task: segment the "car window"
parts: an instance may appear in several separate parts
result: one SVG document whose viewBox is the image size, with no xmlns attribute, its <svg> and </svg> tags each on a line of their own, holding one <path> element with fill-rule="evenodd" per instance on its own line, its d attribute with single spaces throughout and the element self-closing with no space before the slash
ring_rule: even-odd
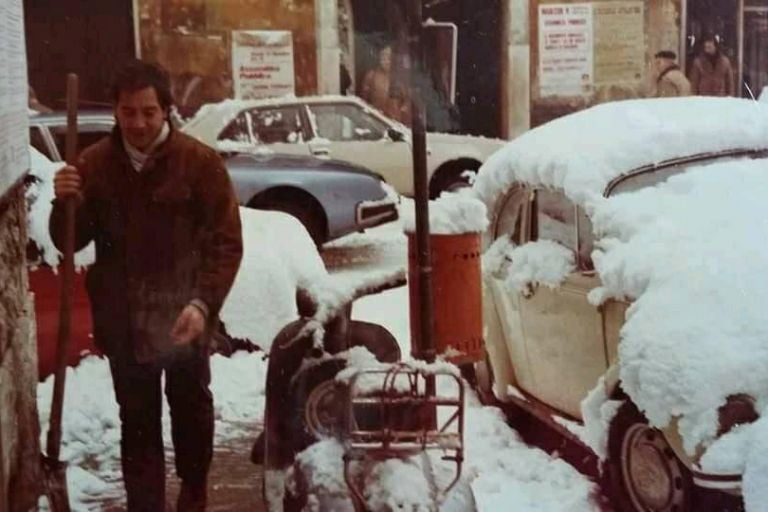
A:
<svg viewBox="0 0 768 512">
<path fill-rule="evenodd" d="M 45 137 L 41 128 L 37 126 L 30 126 L 30 144 L 41 153 L 51 160 L 58 160 L 58 158 L 51 154 L 51 152 Z"/>
<path fill-rule="evenodd" d="M 510 190 L 504 198 L 499 210 L 496 220 L 495 234 L 494 238 L 498 238 L 505 235 L 516 245 L 520 245 L 524 242 L 523 235 L 525 213 L 525 208 L 530 197 L 530 190 L 522 185 L 516 184 Z"/>
<path fill-rule="evenodd" d="M 559 243 L 575 252 L 577 247 L 576 209 L 573 203 L 561 192 L 549 189 L 541 189 L 536 192 L 536 240 L 551 240 Z"/>
<path fill-rule="evenodd" d="M 693 168 L 714 163 L 719 163 L 739 160 L 749 158 L 755 158 L 758 154 L 746 156 L 737 156 L 725 155 L 704 160 L 691 161 L 683 163 L 663 166 L 655 169 L 651 169 L 630 174 L 619 181 L 616 184 L 609 192 L 609 196 L 636 191 L 643 188 L 652 187 L 667 181 L 672 176 L 683 173 Z"/>
<path fill-rule="evenodd" d="M 323 104 L 321 105 L 308 105 L 316 126 L 318 136 L 333 141 L 373 141 L 385 138 L 387 130 L 387 125 L 355 105 L 345 104 Z"/>
<path fill-rule="evenodd" d="M 255 138 L 251 136 L 250 129 L 248 120 L 251 116 L 246 112 L 241 112 L 221 133 L 217 139 L 221 141 L 252 142 Z"/>
<path fill-rule="evenodd" d="M 301 118 L 298 107 L 283 107 L 281 108 L 273 108 L 255 109 L 247 113 L 246 117 L 249 118 L 253 135 L 258 143 L 268 144 L 273 143 L 296 143 L 302 141 L 302 125 Z"/>
<path fill-rule="evenodd" d="M 78 129 L 77 152 L 78 154 L 87 147 L 94 144 L 110 134 L 112 130 L 113 125 L 105 123 L 85 123 L 83 124 L 78 124 Z M 65 158 L 66 130 L 66 126 L 51 126 L 49 128 L 61 158 Z"/>
<path fill-rule="evenodd" d="M 586 214 L 582 207 L 577 207 L 577 217 L 578 227 L 577 231 L 578 237 L 578 245 L 577 262 L 579 270 L 584 271 L 590 271 L 594 270 L 594 264 L 591 256 L 594 249 L 594 239 L 593 226 L 591 220 Z"/>
</svg>

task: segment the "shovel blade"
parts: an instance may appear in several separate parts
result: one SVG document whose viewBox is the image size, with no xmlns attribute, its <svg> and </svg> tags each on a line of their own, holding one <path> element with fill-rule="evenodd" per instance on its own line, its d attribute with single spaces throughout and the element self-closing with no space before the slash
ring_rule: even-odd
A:
<svg viewBox="0 0 768 512">
<path fill-rule="evenodd" d="M 66 471 L 67 466 L 64 462 L 44 456 L 43 455 L 42 462 L 45 494 L 48 499 L 51 511 L 54 512 L 70 512 L 70 508 L 67 488 Z"/>
</svg>

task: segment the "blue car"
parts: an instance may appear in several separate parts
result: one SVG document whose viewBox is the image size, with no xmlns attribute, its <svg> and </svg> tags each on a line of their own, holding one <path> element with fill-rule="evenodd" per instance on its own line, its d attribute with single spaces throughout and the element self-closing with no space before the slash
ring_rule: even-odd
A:
<svg viewBox="0 0 768 512">
<path fill-rule="evenodd" d="M 265 151 L 253 153 L 222 152 L 240 203 L 245 206 L 259 209 L 283 211 L 299 219 L 318 246 L 347 234 L 359 231 L 398 219 L 397 195 L 389 190 L 380 176 L 357 165 L 337 160 L 303 156 L 285 155 Z M 55 112 L 30 116 L 30 141 L 33 146 L 53 161 L 62 161 L 66 124 L 66 113 Z M 112 132 L 114 118 L 111 111 L 81 111 L 78 117 L 80 150 Z"/>
</svg>

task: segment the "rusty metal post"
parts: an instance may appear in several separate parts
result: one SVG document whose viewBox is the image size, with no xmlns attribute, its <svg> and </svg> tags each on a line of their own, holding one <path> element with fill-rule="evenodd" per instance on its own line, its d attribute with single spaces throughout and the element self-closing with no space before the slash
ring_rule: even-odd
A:
<svg viewBox="0 0 768 512">
<path fill-rule="evenodd" d="M 414 173 L 418 278 L 418 286 L 420 302 L 420 346 L 416 357 L 430 363 L 434 362 L 436 355 L 433 337 L 434 327 L 434 316 L 430 234 L 429 211 L 429 194 L 427 164 L 426 131 L 426 113 L 423 97 L 422 83 L 424 78 L 423 61 L 423 52 L 421 39 L 422 25 L 422 9 L 421 0 L 405 0 L 403 4 L 407 27 L 407 37 L 410 59 L 410 66 L 408 78 L 411 101 L 413 169 Z"/>
</svg>

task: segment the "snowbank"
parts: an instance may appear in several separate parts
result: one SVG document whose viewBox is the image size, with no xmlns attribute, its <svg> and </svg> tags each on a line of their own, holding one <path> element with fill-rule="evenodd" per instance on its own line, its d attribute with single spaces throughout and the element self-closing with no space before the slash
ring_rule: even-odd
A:
<svg viewBox="0 0 768 512">
<path fill-rule="evenodd" d="M 102 510 L 101 504 L 107 502 L 122 503 L 124 495 L 120 465 L 120 422 L 108 362 L 103 358 L 92 356 L 85 359 L 75 368 L 68 368 L 63 418 L 61 459 L 69 464 L 67 475 L 70 499 L 74 512 Z M 211 359 L 212 378 L 211 389 L 214 396 L 216 444 L 244 435 L 253 436 L 253 427 L 263 419 L 265 381 L 267 365 L 262 353 L 238 353 L 230 359 L 217 355 Z M 37 394 L 41 428 L 41 443 L 45 447 L 53 385 L 53 376 L 38 386 Z M 163 428 L 166 448 L 171 446 L 168 406 L 164 404 Z"/>
<path fill-rule="evenodd" d="M 249 339 L 268 352 L 274 337 L 284 325 L 296 318 L 295 290 L 298 285 L 304 282 L 323 278 L 326 274 L 324 265 L 314 245 L 302 224 L 293 217 L 283 213 L 240 208 L 240 212 L 243 229 L 244 255 L 235 282 L 221 311 L 221 317 L 229 334 L 234 337 Z"/>
<path fill-rule="evenodd" d="M 680 417 L 679 427 L 689 454 L 700 443 L 708 444 L 716 437 L 718 409 L 729 395 L 743 393 L 755 397 L 759 411 L 768 404 L 768 333 L 764 308 L 768 300 L 768 287 L 761 285 L 768 263 L 768 247 L 759 234 L 768 231 L 768 180 L 766 159 L 707 165 L 674 177 L 658 187 L 623 194 L 597 204 L 593 220 L 596 231 L 605 237 L 593 257 L 604 286 L 593 291 L 591 299 L 595 304 L 612 297 L 634 299 L 623 328 L 619 352 L 621 385 L 655 426 L 665 427 L 673 417 Z"/>
<path fill-rule="evenodd" d="M 485 202 L 492 213 L 496 202 L 515 180 L 562 189 L 574 202 L 583 203 L 595 195 L 601 195 L 609 182 L 620 174 L 642 166 L 682 156 L 738 148 L 768 148 L 768 105 L 744 99 L 688 97 L 633 100 L 606 103 L 552 121 L 520 136 L 490 157 L 481 168 L 472 190 Z"/>
<path fill-rule="evenodd" d="M 455 193 L 443 193 L 440 198 L 430 201 L 429 207 L 430 227 L 430 233 L 440 235 L 471 233 L 481 233 L 487 228 L 488 224 L 486 207 L 484 203 L 473 196 L 469 189 L 461 189 Z M 401 208 L 400 211 L 405 232 L 416 232 L 415 208 Z"/>
<path fill-rule="evenodd" d="M 478 510 L 532 510 L 572 512 L 595 511 L 599 509 L 592 499 L 595 487 L 589 480 L 563 461 L 522 443 L 516 433 L 506 423 L 499 409 L 482 406 L 474 395 L 469 394 L 467 398 L 465 442 L 465 459 L 461 480 L 445 498 L 440 510 L 444 512 L 468 512 Z M 450 463 L 441 460 L 439 454 L 430 454 L 428 462 L 420 457 L 369 464 L 363 469 L 354 465 L 352 474 L 358 474 L 370 510 L 429 510 L 432 488 L 427 475 L 432 467 L 438 488 L 447 485 L 454 473 Z M 310 495 L 310 510 L 351 510 L 348 491 L 343 476 L 343 447 L 337 440 L 329 439 L 312 445 L 298 457 Z M 322 508 L 332 504 L 333 508 Z"/>
<path fill-rule="evenodd" d="M 53 179 L 56 172 L 64 166 L 64 162 L 52 162 L 36 149 L 30 146 L 30 175 L 37 179 L 28 186 L 26 196 L 29 207 L 28 226 L 28 236 L 35 244 L 39 250 L 41 261 L 55 269 L 58 265 L 62 254 L 54 245 L 49 233 L 48 224 L 54 196 Z M 94 247 L 92 243 L 75 254 L 75 265 L 79 268 L 89 265 L 94 261 L 95 255 Z"/>
</svg>

